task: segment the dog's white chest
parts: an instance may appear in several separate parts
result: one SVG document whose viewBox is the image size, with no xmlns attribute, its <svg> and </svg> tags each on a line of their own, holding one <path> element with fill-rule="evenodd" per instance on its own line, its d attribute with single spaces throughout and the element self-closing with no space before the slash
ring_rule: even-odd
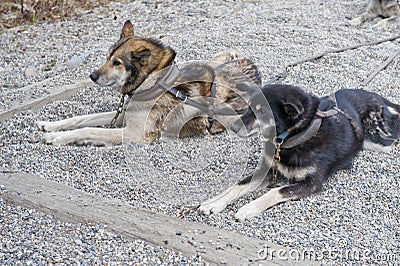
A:
<svg viewBox="0 0 400 266">
<path fill-rule="evenodd" d="M 288 167 L 278 162 L 277 169 L 284 177 L 288 179 L 297 181 L 301 181 L 305 179 L 307 175 L 312 174 L 316 172 L 316 167 L 312 166 L 304 167 Z"/>
</svg>

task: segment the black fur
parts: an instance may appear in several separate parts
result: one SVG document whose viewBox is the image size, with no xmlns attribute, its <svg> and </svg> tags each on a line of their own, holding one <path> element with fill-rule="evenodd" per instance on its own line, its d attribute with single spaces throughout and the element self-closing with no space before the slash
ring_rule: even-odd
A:
<svg viewBox="0 0 400 266">
<path fill-rule="evenodd" d="M 137 77 L 139 73 L 139 71 L 136 67 L 134 63 L 138 60 L 131 54 L 131 57 L 122 57 L 121 59 L 123 60 L 126 71 L 130 72 L 130 75 L 127 81 L 127 83 L 132 83 Z"/>
<path fill-rule="evenodd" d="M 400 134 L 400 106 L 393 103 L 374 93 L 361 90 L 344 89 L 335 93 L 337 105 L 343 112 L 327 118 L 322 119 L 322 123 L 317 133 L 310 139 L 292 148 L 284 149 L 280 152 L 281 159 L 280 164 L 291 171 L 314 168 L 316 171 L 311 171 L 301 178 L 293 178 L 291 185 L 282 187 L 279 192 L 285 198 L 299 198 L 308 196 L 321 191 L 323 182 L 336 171 L 350 166 L 353 159 L 362 148 L 365 141 L 371 142 L 385 148 L 398 141 Z M 262 88 L 262 93 L 268 102 L 274 117 L 276 126 L 276 136 L 295 125 L 301 125 L 289 134 L 289 138 L 304 131 L 308 127 L 315 116 L 317 109 L 324 111 L 332 109 L 336 104 L 328 97 L 319 98 L 303 91 L 298 87 L 287 85 L 269 85 Z M 263 129 L 262 125 L 257 125 L 254 103 L 251 108 L 241 118 L 242 129 L 238 126 L 231 128 L 236 132 L 243 132 L 243 126 L 249 132 L 254 132 L 254 126 Z M 267 185 L 271 186 L 275 182 L 271 169 L 265 173 Z M 252 96 L 251 102 L 258 100 L 262 95 L 257 93 Z M 252 178 L 248 177 L 238 183 L 242 185 L 250 182 Z M 269 139 L 271 132 L 260 132 Z M 264 149 L 271 148 L 271 144 L 267 142 Z M 278 172 L 279 177 L 290 177 L 284 176 L 282 172 Z M 258 112 L 263 109 L 258 106 Z M 388 108 L 392 108 L 392 113 Z"/>
</svg>

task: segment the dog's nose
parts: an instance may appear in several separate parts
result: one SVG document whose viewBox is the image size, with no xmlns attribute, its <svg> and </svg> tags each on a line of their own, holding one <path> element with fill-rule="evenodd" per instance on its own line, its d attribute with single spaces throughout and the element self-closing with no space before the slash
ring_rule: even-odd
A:
<svg viewBox="0 0 400 266">
<path fill-rule="evenodd" d="M 96 82 L 98 80 L 99 76 L 97 72 L 95 71 L 96 72 L 92 72 L 89 77 L 90 77 L 92 81 Z"/>
</svg>

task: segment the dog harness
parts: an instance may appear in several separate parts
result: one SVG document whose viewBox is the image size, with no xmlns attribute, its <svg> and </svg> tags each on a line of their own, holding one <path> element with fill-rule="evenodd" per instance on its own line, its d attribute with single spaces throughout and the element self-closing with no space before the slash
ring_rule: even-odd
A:
<svg viewBox="0 0 400 266">
<path fill-rule="evenodd" d="M 174 84 L 178 79 L 181 75 L 181 72 L 174 62 L 166 71 L 162 78 L 157 81 L 151 88 L 146 90 L 129 94 L 124 93 L 121 96 L 120 102 L 115 116 L 111 122 L 111 127 L 115 124 L 117 120 L 119 115 L 124 111 L 124 106 L 125 98 L 128 94 L 129 101 L 133 97 L 134 101 L 148 101 L 156 98 L 167 92 L 172 95 L 177 99 L 186 104 L 196 108 L 202 111 L 207 113 L 207 117 L 209 125 L 207 126 L 207 130 L 210 130 L 215 120 L 214 116 L 217 115 L 227 115 L 225 116 L 242 114 L 248 109 L 238 110 L 233 110 L 228 108 L 216 109 L 214 105 L 216 93 L 216 84 L 215 79 L 212 83 L 210 87 L 210 98 L 208 104 L 204 104 L 196 101 L 192 99 L 186 95 L 182 92 L 178 90 L 173 87 Z"/>
<path fill-rule="evenodd" d="M 313 137 L 318 131 L 322 123 L 322 119 L 334 116 L 340 113 L 345 114 L 338 106 L 337 103 L 335 93 L 333 93 L 327 97 L 327 98 L 333 102 L 335 106 L 331 109 L 324 111 L 318 108 L 314 118 L 310 123 L 310 126 L 304 131 L 286 140 L 286 139 L 290 134 L 293 131 L 301 125 L 301 121 L 292 127 L 286 130 L 282 133 L 276 137 L 275 136 L 274 142 L 280 144 L 282 148 L 287 149 L 292 148 L 301 144 L 307 141 Z"/>
<path fill-rule="evenodd" d="M 324 111 L 320 110 L 321 102 L 314 117 L 309 126 L 306 130 L 295 135 L 287 139 L 291 132 L 292 132 L 301 125 L 301 122 L 286 130 L 282 133 L 273 139 L 274 144 L 275 148 L 274 160 L 272 166 L 272 170 L 274 178 L 276 179 L 278 174 L 277 168 L 279 163 L 281 159 L 280 155 L 281 149 L 289 149 L 299 145 L 307 141 L 313 137 L 318 131 L 322 123 L 322 119 L 334 116 L 340 113 L 347 117 L 345 113 L 338 107 L 336 99 L 335 93 L 333 93 L 326 98 L 334 102 L 334 107 L 328 110 Z"/>
</svg>

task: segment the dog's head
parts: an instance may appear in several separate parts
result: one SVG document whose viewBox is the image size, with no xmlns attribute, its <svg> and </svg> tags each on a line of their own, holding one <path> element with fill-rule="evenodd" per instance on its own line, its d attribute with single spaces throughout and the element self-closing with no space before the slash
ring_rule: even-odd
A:
<svg viewBox="0 0 400 266">
<path fill-rule="evenodd" d="M 242 91 L 246 91 L 250 93 L 250 107 L 244 115 L 231 126 L 231 129 L 241 137 L 248 137 L 258 132 L 265 136 L 271 136 L 271 130 L 275 125 L 276 129 L 276 134 L 280 134 L 287 129 L 292 127 L 302 121 L 306 122 L 314 116 L 317 104 L 314 103 L 312 96 L 306 93 L 297 87 L 289 85 L 272 85 L 264 86 L 261 90 L 256 87 L 250 87 L 244 84 L 238 84 L 237 88 Z"/>
<path fill-rule="evenodd" d="M 176 54 L 171 48 L 163 45 L 158 40 L 138 37 L 134 35 L 134 29 L 132 24 L 128 19 L 124 25 L 121 32 L 119 41 L 110 48 L 108 54 L 106 63 L 90 74 L 90 78 L 96 83 L 101 86 L 108 86 L 113 88 L 122 93 L 132 93 L 151 73 L 162 69 L 172 64 Z"/>
</svg>

